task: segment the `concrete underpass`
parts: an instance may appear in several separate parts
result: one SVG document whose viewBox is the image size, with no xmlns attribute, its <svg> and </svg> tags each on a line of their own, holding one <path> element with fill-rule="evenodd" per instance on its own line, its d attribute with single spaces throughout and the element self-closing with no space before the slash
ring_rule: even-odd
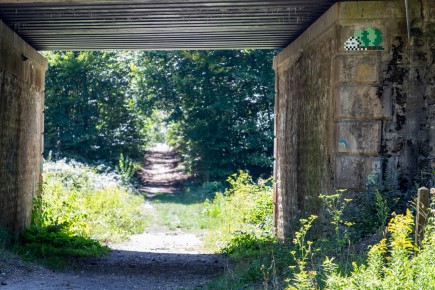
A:
<svg viewBox="0 0 435 290">
<path fill-rule="evenodd" d="M 0 8 L 0 225 L 17 233 L 30 223 L 33 197 L 36 193 L 41 180 L 44 122 L 44 76 L 48 63 L 37 50 L 166 49 L 209 49 L 284 48 L 272 63 L 276 71 L 275 130 L 275 211 L 277 231 L 282 239 L 293 230 L 293 221 L 319 210 L 319 194 L 345 188 L 354 193 L 364 190 L 369 177 L 398 191 L 413 189 L 423 172 L 433 173 L 435 160 L 435 0 L 409 1 L 408 8 L 403 1 L 358 1 L 333 3 L 329 1 L 188 1 L 177 3 L 172 1 L 70 0 L 1 0 Z"/>
</svg>

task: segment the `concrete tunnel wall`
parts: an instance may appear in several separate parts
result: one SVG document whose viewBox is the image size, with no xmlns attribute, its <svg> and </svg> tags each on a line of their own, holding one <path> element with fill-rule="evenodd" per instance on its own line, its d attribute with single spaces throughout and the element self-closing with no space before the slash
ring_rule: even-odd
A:
<svg viewBox="0 0 435 290">
<path fill-rule="evenodd" d="M 43 120 L 45 72 L 47 68 L 47 62 L 43 57 L 0 21 L 0 226 L 4 227 L 16 234 L 30 223 L 33 204 L 33 197 L 37 191 L 41 174 L 43 142 Z"/>
<path fill-rule="evenodd" d="M 346 2 L 337 3 L 304 32 L 299 38 L 281 52 L 273 61 L 276 73 L 275 134 L 275 212 L 278 236 L 284 239 L 298 227 L 297 221 L 301 217 L 319 213 L 321 208 L 319 194 L 333 193 L 335 189 L 344 188 L 355 194 L 364 190 L 369 175 L 374 176 L 379 184 L 404 192 L 414 188 L 416 182 L 429 182 L 421 179 L 421 172 L 432 173 L 435 165 L 435 1 L 410 1 L 411 31 L 412 38 L 408 40 L 404 1 Z M 376 47 L 354 47 L 350 50 L 345 50 L 345 42 L 360 29 L 365 30 L 370 27 L 382 31 L 382 42 Z"/>
</svg>

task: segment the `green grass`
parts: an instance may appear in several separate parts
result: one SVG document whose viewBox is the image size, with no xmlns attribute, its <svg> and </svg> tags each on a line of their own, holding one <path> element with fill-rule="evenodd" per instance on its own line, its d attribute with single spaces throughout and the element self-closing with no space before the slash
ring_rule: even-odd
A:
<svg viewBox="0 0 435 290">
<path fill-rule="evenodd" d="M 282 276 L 287 272 L 291 259 L 289 247 L 276 240 L 272 233 L 273 229 L 272 220 L 273 208 L 271 184 L 267 181 L 260 180 L 260 184 L 255 183 L 247 173 L 240 172 L 228 178 L 229 188 L 222 192 L 221 184 L 210 182 L 200 186 L 192 186 L 186 191 L 175 194 L 159 194 L 154 197 L 153 204 L 158 213 L 160 223 L 171 229 L 180 228 L 186 230 L 205 230 L 205 245 L 210 251 L 224 253 L 232 262 L 225 274 L 207 285 L 208 289 L 239 289 L 261 285 L 263 277 L 273 277 L 278 270 Z M 279 279 L 271 279 L 277 284 Z"/>
<path fill-rule="evenodd" d="M 172 194 L 168 193 L 163 193 L 156 195 L 153 199 L 153 204 L 158 214 L 158 222 L 172 230 L 179 229 L 177 228 L 188 230 L 198 230 L 209 229 L 211 226 L 212 220 L 203 214 L 206 207 L 205 201 L 213 195 L 210 191 L 198 186 L 191 186 L 186 191 Z"/>
<path fill-rule="evenodd" d="M 124 240 L 130 235 L 143 232 L 150 217 L 140 207 L 144 201 L 142 196 L 133 194 L 122 184 L 121 179 L 115 175 L 97 173 L 95 169 L 76 162 L 66 162 L 62 160 L 57 162 L 47 162 L 41 194 L 35 200 L 33 221 L 35 225 L 42 228 L 54 225 L 62 225 L 64 231 L 69 234 L 95 239 L 104 242 L 110 241 L 114 242 Z"/>
<path fill-rule="evenodd" d="M 42 227 L 44 228 L 31 227 L 25 230 L 21 233 L 20 242 L 12 248 L 18 254 L 19 254 L 27 260 L 34 261 L 52 268 L 61 269 L 73 265 L 74 259 L 79 258 L 95 256 L 103 256 L 108 252 L 109 248 L 100 244 L 98 241 L 83 237 L 70 235 L 62 231 L 62 227 L 58 226 Z"/>
<path fill-rule="evenodd" d="M 63 268 L 73 265 L 77 258 L 103 255 L 109 250 L 99 242 L 114 242 L 126 239 L 129 235 L 143 232 L 147 222 L 152 216 L 141 207 L 144 201 L 143 196 L 134 194 L 130 186 L 124 184 L 127 182 L 114 173 L 99 173 L 96 169 L 74 161 L 61 160 L 56 162 L 45 162 L 44 179 L 39 195 L 35 198 L 32 222 L 33 226 L 22 232 L 18 244 L 11 249 L 28 260 L 35 261 L 54 268 Z M 4 243 L 2 231 L 0 231 L 0 249 Z"/>
</svg>

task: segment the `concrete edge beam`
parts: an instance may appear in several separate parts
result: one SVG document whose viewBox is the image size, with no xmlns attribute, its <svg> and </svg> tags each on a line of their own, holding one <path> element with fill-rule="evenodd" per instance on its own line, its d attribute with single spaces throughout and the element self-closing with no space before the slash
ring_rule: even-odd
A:
<svg viewBox="0 0 435 290">
<path fill-rule="evenodd" d="M 40 66 L 46 70 L 48 67 L 48 63 L 47 59 L 26 42 L 17 34 L 12 30 L 0 19 L 0 41 L 4 41 L 9 45 L 13 47 L 22 54 L 24 58 L 30 59 L 36 64 Z"/>
</svg>

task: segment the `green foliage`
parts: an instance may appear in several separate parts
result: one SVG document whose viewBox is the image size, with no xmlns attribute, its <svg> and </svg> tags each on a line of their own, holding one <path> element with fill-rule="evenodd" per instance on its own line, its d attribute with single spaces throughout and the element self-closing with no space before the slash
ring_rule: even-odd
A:
<svg viewBox="0 0 435 290">
<path fill-rule="evenodd" d="M 375 191 L 376 202 L 375 200 L 376 215 L 379 228 L 383 228 L 386 225 L 390 211 L 386 201 L 381 192 L 378 188 Z"/>
<path fill-rule="evenodd" d="M 299 289 L 311 289 L 315 288 L 316 283 L 315 279 L 316 275 L 315 271 L 307 269 L 307 261 L 313 257 L 312 248 L 311 249 L 313 242 L 308 240 L 307 239 L 307 234 L 311 227 L 314 221 L 318 217 L 313 215 L 306 219 L 300 219 L 301 227 L 299 231 L 295 232 L 293 242 L 296 250 L 291 251 L 297 266 L 291 266 L 291 268 L 297 268 L 293 279 L 288 281 L 290 283 L 286 289 L 288 290 Z"/>
<path fill-rule="evenodd" d="M 274 101 L 274 73 L 270 63 L 275 52 L 264 50 L 236 50 L 232 51 L 127 52 L 54 52 L 46 53 L 49 63 L 46 80 L 46 115 L 45 152 L 53 151 L 56 157 L 71 156 L 75 158 L 82 157 L 86 160 L 106 160 L 115 165 L 121 152 L 134 160 L 140 157 L 149 142 L 168 142 L 180 152 L 187 169 L 203 181 L 220 180 L 239 169 L 249 170 L 253 176 L 270 175 L 272 166 Z"/>
<path fill-rule="evenodd" d="M 147 107 L 153 107 L 167 113 L 168 135 L 168 142 L 181 153 L 187 168 L 197 177 L 204 181 L 222 180 L 227 176 L 239 169 L 249 170 L 253 176 L 270 175 L 272 166 L 273 140 L 273 127 L 274 73 L 270 63 L 275 52 L 264 50 L 236 50 L 232 51 L 190 51 L 168 52 L 144 52 L 137 69 L 143 74 L 137 85 L 148 99 L 143 105 Z"/>
<path fill-rule="evenodd" d="M 135 173 L 136 169 L 134 164 L 131 159 L 127 156 L 124 157 L 123 153 L 121 153 L 119 158 L 118 165 L 116 168 L 117 173 L 120 175 L 122 180 L 124 184 L 129 184 Z"/>
<path fill-rule="evenodd" d="M 148 134 L 150 137 L 150 142 L 155 144 L 156 143 L 168 143 L 167 137 L 168 135 L 168 124 L 166 123 L 167 115 L 165 111 L 155 109 L 152 113 L 150 118 L 148 119 L 148 123 L 147 128 L 149 132 Z"/>
<path fill-rule="evenodd" d="M 281 276 L 289 275 L 292 271 L 287 266 L 293 261 L 289 254 L 290 250 L 289 246 L 276 240 L 266 240 L 257 238 L 249 234 L 244 235 L 236 238 L 234 242 L 238 243 L 240 247 L 233 246 L 233 252 L 227 255 L 232 260 L 224 275 L 213 281 L 207 285 L 209 289 L 257 289 L 269 287 L 276 289 L 283 289 L 284 287 Z M 264 287 L 259 287 L 261 283 Z"/>
<path fill-rule="evenodd" d="M 409 198 L 404 194 L 379 185 L 379 175 L 369 175 L 365 191 L 358 194 L 350 204 L 349 209 L 345 211 L 345 215 L 353 224 L 350 230 L 350 234 L 353 241 L 355 242 L 375 234 L 379 234 L 383 232 L 393 208 L 399 213 L 403 213 L 406 209 L 404 205 Z"/>
<path fill-rule="evenodd" d="M 50 226 L 48 227 L 32 227 L 24 230 L 21 234 L 20 244 L 15 247 L 16 251 L 28 259 L 36 260 L 46 265 L 57 268 L 61 268 L 65 267 L 70 263 L 72 258 L 88 257 L 93 256 L 102 256 L 107 253 L 109 248 L 107 246 L 103 246 L 98 242 L 91 239 L 78 236 L 72 236 L 62 231 L 62 226 Z"/>
<path fill-rule="evenodd" d="M 218 181 L 207 181 L 202 184 L 202 190 L 203 190 L 208 193 L 212 193 L 213 194 L 217 192 L 223 192 L 225 188 L 223 183 Z"/>
<path fill-rule="evenodd" d="M 337 246 L 337 250 L 339 251 L 349 243 L 349 229 L 353 224 L 343 218 L 344 210 L 351 200 L 347 198 L 343 198 L 343 194 L 347 190 L 336 190 L 337 194 L 326 195 L 322 195 L 318 196 L 323 200 L 323 202 L 326 208 L 326 214 L 330 219 L 330 224 L 334 227 L 335 242 Z"/>
<path fill-rule="evenodd" d="M 263 278 L 263 285 L 275 287 L 279 284 L 276 273 L 286 273 L 291 259 L 288 246 L 278 241 L 275 236 L 273 222 L 273 209 L 272 188 L 270 180 L 260 180 L 255 184 L 247 172 L 239 171 L 239 173 L 231 175 L 227 180 L 230 186 L 224 193 L 217 192 L 213 200 L 207 201 L 204 213 L 210 220 L 210 231 L 205 239 L 208 246 L 229 256 L 237 264 L 233 267 L 229 268 L 225 275 L 214 281 L 208 286 L 212 289 L 241 289 L 253 285 Z"/>
<path fill-rule="evenodd" d="M 239 170 L 239 173 L 231 175 L 227 180 L 230 186 L 223 194 L 217 192 L 213 201 L 208 201 L 205 210 L 206 215 L 213 218 L 214 224 L 211 232 L 206 239 L 211 247 L 217 250 L 223 250 L 226 252 L 232 252 L 232 245 L 236 245 L 243 235 L 247 235 L 244 239 L 248 238 L 252 240 L 253 237 L 260 240 L 274 240 L 273 211 L 272 188 L 265 180 L 260 180 L 257 185 L 247 173 Z"/>
<path fill-rule="evenodd" d="M 112 174 L 98 174 L 91 168 L 75 162 L 57 161 L 59 162 L 47 162 L 45 168 L 43 190 L 40 196 L 35 199 L 33 215 L 33 221 L 36 226 L 41 228 L 53 225 L 61 225 L 67 234 L 93 238 L 102 241 L 118 241 L 124 239 L 130 234 L 142 232 L 145 226 L 146 218 L 139 207 L 143 202 L 143 198 L 129 193 Z"/>
<path fill-rule="evenodd" d="M 383 239 L 377 244 L 370 249 L 366 265 L 359 265 L 354 264 L 354 270 L 348 277 L 344 277 L 334 272 L 328 276 L 326 280 L 328 289 L 430 289 L 421 286 L 435 285 L 435 266 L 431 261 L 435 258 L 434 245 L 432 242 L 426 243 L 424 248 L 419 253 L 415 252 L 416 248 L 412 241 L 411 234 L 414 221 L 409 209 L 405 215 L 395 215 L 391 220 L 388 226 L 388 231 L 390 235 L 388 239 Z"/>
<path fill-rule="evenodd" d="M 235 223 L 242 229 L 245 225 L 240 225 L 234 212 L 227 208 L 237 208 L 242 212 L 246 198 L 228 200 L 231 197 L 241 195 L 246 197 L 246 193 L 251 191 L 252 180 L 247 175 L 239 174 L 239 178 L 233 176 L 229 182 L 232 186 L 223 194 L 217 194 L 207 213 L 218 218 L 223 213 L 230 216 L 226 229 L 233 234 L 225 246 L 220 249 L 237 263 L 228 269 L 226 274 L 210 284 L 210 289 L 230 289 L 255 288 L 263 278 L 263 288 L 284 289 L 283 276 L 292 277 L 288 282 L 287 289 L 431 289 L 435 282 L 435 217 L 430 217 L 422 247 L 418 249 L 413 243 L 411 235 L 413 230 L 414 219 L 409 210 L 404 214 L 394 214 L 387 227 L 388 236 L 370 248 L 365 261 L 361 262 L 364 255 L 354 256 L 348 254 L 351 250 L 350 237 L 345 233 L 350 226 L 343 215 L 350 201 L 343 198 L 341 190 L 337 194 L 321 197 L 325 200 L 326 217 L 332 227 L 331 231 L 326 231 L 326 237 L 316 241 L 308 240 L 309 232 L 316 217 L 301 220 L 301 229 L 295 233 L 292 244 L 289 248 L 275 240 L 273 236 L 261 235 L 268 231 L 231 231 Z M 379 215 L 375 218 L 383 222 L 387 215 L 386 201 L 378 190 L 375 194 L 374 206 Z M 352 258 L 351 271 L 343 271 L 342 265 L 350 264 Z M 260 229 L 262 219 L 250 218 Z M 329 247 L 332 242 L 336 250 L 326 249 L 317 249 L 317 247 Z M 291 266 L 286 271 L 282 264 L 283 260 Z M 332 253 L 334 257 L 324 257 L 325 253 Z M 322 242 L 325 238 L 330 239 L 331 243 Z M 220 231 L 218 235 L 225 235 L 225 231 Z M 435 209 L 435 201 L 432 205 Z"/>
<path fill-rule="evenodd" d="M 435 219 L 431 218 L 425 234 L 425 238 L 421 250 L 414 243 L 411 235 L 413 231 L 414 218 L 408 209 L 405 214 L 394 215 L 390 221 L 387 228 L 389 235 L 378 243 L 370 248 L 366 263 L 359 265 L 354 262 L 352 272 L 346 275 L 340 274 L 339 267 L 331 258 L 326 257 L 322 265 L 323 273 L 318 273 L 312 272 L 315 277 L 306 274 L 301 277 L 304 279 L 299 279 L 300 283 L 293 289 L 334 289 L 338 290 L 345 289 L 377 289 L 381 290 L 394 289 L 432 289 L 435 284 L 435 248 L 434 227 L 433 223 Z"/>
<path fill-rule="evenodd" d="M 135 85 L 135 70 L 131 63 L 135 63 L 135 53 L 104 51 L 106 52 L 56 52 L 46 53 L 49 63 L 49 68 L 46 75 L 45 110 L 45 152 L 53 151 L 56 155 L 65 156 L 74 156 L 78 155 L 89 160 L 106 160 L 115 163 L 121 152 L 128 156 L 136 158 L 141 156 L 149 139 L 147 129 L 147 118 L 151 113 L 139 108 L 140 97 Z"/>
</svg>

